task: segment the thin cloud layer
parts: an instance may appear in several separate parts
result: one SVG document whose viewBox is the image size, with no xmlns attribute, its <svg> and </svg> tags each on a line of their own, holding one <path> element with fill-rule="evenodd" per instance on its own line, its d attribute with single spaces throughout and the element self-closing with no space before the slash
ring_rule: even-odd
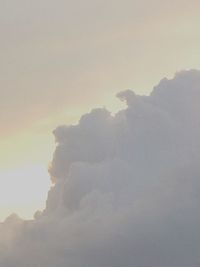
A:
<svg viewBox="0 0 200 267">
<path fill-rule="evenodd" d="M 77 125 L 61 126 L 54 131 L 57 145 L 49 171 L 52 179 L 53 185 L 49 192 L 45 210 L 35 214 L 35 221 L 23 221 L 15 215 L 10 216 L 0 227 L 0 266 L 9 267 L 56 267 L 72 267 L 76 266 L 85 267 L 130 267 L 134 266 L 149 267 L 195 267 L 200 265 L 200 236 L 199 232 L 200 218 L 199 212 L 200 194 L 200 172 L 199 168 L 200 156 L 200 108 L 199 104 L 200 96 L 200 72 L 195 70 L 179 72 L 172 80 L 163 79 L 154 89 L 150 96 L 139 96 L 129 90 L 119 93 L 118 97 L 127 103 L 127 108 L 113 115 L 105 109 L 94 109 L 88 114 L 83 115 Z"/>
</svg>

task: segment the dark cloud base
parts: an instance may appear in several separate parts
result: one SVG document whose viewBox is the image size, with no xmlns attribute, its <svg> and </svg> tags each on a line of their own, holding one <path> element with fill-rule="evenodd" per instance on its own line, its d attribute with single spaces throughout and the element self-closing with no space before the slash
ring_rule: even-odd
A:
<svg viewBox="0 0 200 267">
<path fill-rule="evenodd" d="M 139 96 L 130 91 L 121 92 L 118 97 L 127 103 L 127 108 L 112 116 L 106 109 L 96 109 L 81 117 L 78 125 L 72 126 L 60 126 L 54 132 L 57 144 L 49 172 L 52 179 L 53 185 L 49 192 L 45 210 L 41 212 L 36 212 L 34 221 L 25 221 L 13 215 L 6 219 L 0 226 L 0 266 L 5 267 L 137 267 L 200 267 L 200 217 L 199 213 L 200 195 L 200 171 L 199 167 L 200 157 L 200 72 L 195 70 L 179 72 L 172 80 L 163 79 L 154 89 L 150 96 Z"/>
</svg>

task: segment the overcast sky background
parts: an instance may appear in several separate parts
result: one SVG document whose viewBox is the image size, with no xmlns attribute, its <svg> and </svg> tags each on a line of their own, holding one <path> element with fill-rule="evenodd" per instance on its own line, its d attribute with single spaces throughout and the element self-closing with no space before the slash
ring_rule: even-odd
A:
<svg viewBox="0 0 200 267">
<path fill-rule="evenodd" d="M 0 0 L 0 30 L 1 34 L 0 51 L 0 178 L 1 187 L 0 219 L 4 218 L 14 210 L 22 216 L 29 219 L 37 208 L 43 207 L 50 184 L 48 174 L 46 170 L 54 149 L 54 140 L 51 132 L 57 125 L 67 123 L 75 123 L 83 113 L 94 107 L 105 106 L 113 112 L 123 105 L 113 96 L 118 92 L 125 89 L 132 88 L 137 94 L 149 94 L 154 86 L 165 76 L 172 77 L 176 71 L 193 68 L 200 69 L 199 53 L 200 41 L 200 19 L 199 14 L 200 4 L 197 0 L 186 1 L 182 0 L 166 1 L 147 0 L 117 1 L 92 0 L 80 1 L 48 1 L 43 0 L 27 1 L 23 0 L 15 1 Z M 13 188 L 12 200 L 9 196 L 10 190 L 10 179 L 15 181 Z M 26 181 L 25 191 L 19 186 L 22 181 Z M 32 176 L 28 175 L 31 169 Z"/>
</svg>

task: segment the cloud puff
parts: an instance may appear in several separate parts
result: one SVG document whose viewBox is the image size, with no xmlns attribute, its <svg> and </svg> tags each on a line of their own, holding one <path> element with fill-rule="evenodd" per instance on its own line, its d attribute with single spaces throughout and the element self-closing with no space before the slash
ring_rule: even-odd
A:
<svg viewBox="0 0 200 267">
<path fill-rule="evenodd" d="M 41 266 L 46 267 L 95 267 L 130 267 L 134 266 L 149 267 L 178 267 L 199 266 L 200 236 L 199 232 L 200 218 L 199 212 L 200 194 L 200 171 L 199 167 L 200 157 L 200 104 L 200 72 L 195 70 L 179 72 L 172 80 L 163 79 L 154 89 L 150 96 L 139 96 L 128 90 L 120 93 L 117 97 L 127 102 L 127 108 L 113 115 L 105 109 L 96 109 L 82 116 L 78 124 L 70 126 L 60 126 L 54 132 L 57 145 L 49 171 L 54 185 L 49 191 L 45 211 L 36 213 L 34 221 L 24 221 L 13 215 L 0 225 L 0 266 L 9 267 Z"/>
</svg>

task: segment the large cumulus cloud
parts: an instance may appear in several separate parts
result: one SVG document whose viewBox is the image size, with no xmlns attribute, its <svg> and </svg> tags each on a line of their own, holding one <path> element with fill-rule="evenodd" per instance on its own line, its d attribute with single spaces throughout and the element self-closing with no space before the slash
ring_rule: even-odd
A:
<svg viewBox="0 0 200 267">
<path fill-rule="evenodd" d="M 113 115 L 105 109 L 96 109 L 82 116 L 78 124 L 69 126 L 60 126 L 54 132 L 57 145 L 49 171 L 53 185 L 49 192 L 45 210 L 41 212 L 37 212 L 33 221 L 23 221 L 14 214 L 0 225 L 0 266 L 7 267 L 56 267 L 122 267 L 186 267 L 190 266 L 195 267 L 200 265 L 200 235 L 199 231 L 200 219 L 199 211 L 200 197 L 200 171 L 199 167 L 200 157 L 200 72 L 195 70 L 179 72 L 172 80 L 164 79 L 154 88 L 150 96 L 139 96 L 130 90 L 119 93 L 118 97 L 127 103 L 127 108 Z"/>
</svg>

